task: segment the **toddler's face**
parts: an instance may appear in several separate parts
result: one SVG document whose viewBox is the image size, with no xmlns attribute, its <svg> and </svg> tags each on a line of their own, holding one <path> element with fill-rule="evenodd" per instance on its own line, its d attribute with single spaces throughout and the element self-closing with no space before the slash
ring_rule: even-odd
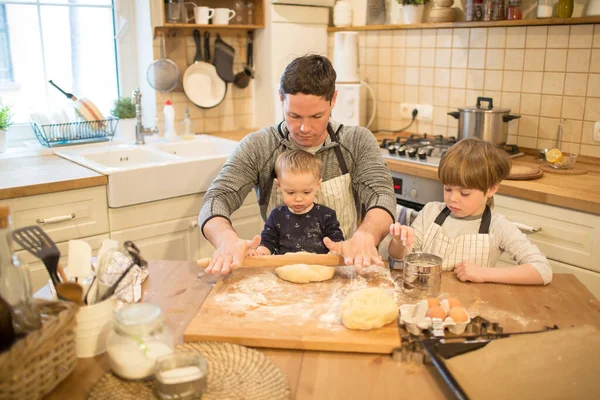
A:
<svg viewBox="0 0 600 400">
<path fill-rule="evenodd" d="M 280 177 L 276 180 L 277 187 L 282 193 L 284 203 L 293 213 L 300 214 L 309 211 L 313 204 L 317 192 L 320 186 L 320 180 L 316 178 L 313 174 L 307 173 L 301 173 L 283 172 Z"/>
<path fill-rule="evenodd" d="M 460 218 L 477 215 L 481 215 L 485 209 L 486 203 L 489 197 L 493 196 L 497 190 L 497 188 L 491 189 L 486 193 L 476 189 L 471 189 L 463 188 L 458 186 L 444 185 L 444 201 L 446 205 L 451 211 L 454 216 Z"/>
</svg>

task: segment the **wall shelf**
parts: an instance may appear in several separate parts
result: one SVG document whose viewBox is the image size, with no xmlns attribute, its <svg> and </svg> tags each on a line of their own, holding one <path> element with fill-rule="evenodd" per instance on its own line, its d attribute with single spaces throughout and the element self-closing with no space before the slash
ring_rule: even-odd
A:
<svg viewBox="0 0 600 400">
<path fill-rule="evenodd" d="M 170 32 L 176 31 L 177 32 L 182 32 L 184 36 L 191 36 L 196 29 L 202 32 L 206 31 L 222 33 L 244 31 L 253 31 L 257 29 L 263 29 L 265 25 L 207 25 L 185 24 L 168 24 L 169 23 L 154 28 L 154 35 L 155 39 L 161 32 L 166 35 Z"/>
<path fill-rule="evenodd" d="M 499 27 L 528 26 L 565 25 L 588 24 L 600 24 L 600 16 L 593 16 L 592 17 L 560 18 L 517 20 L 493 21 L 485 22 L 481 21 L 471 22 L 426 23 L 398 25 L 375 25 L 343 27 L 329 27 L 327 32 L 350 31 L 368 31 L 391 30 L 426 29 L 459 28 L 476 28 Z"/>
</svg>

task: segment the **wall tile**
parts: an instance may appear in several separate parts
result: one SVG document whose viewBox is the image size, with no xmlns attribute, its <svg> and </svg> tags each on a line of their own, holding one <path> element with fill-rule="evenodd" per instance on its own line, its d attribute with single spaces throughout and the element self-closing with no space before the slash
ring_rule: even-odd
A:
<svg viewBox="0 0 600 400">
<path fill-rule="evenodd" d="M 582 138 L 582 129 L 583 121 L 577 120 L 567 120 L 564 126 L 563 133 L 563 141 L 571 142 L 576 143 L 580 143 Z"/>
<path fill-rule="evenodd" d="M 374 48 L 378 47 L 379 43 L 379 32 L 377 31 L 370 31 L 366 33 L 366 47 L 369 48 Z"/>
<path fill-rule="evenodd" d="M 404 84 L 405 70 L 403 67 L 392 67 L 392 71 L 391 82 L 394 84 Z"/>
<path fill-rule="evenodd" d="M 540 115 L 541 95 L 537 94 L 521 94 L 521 101 L 522 105 L 521 108 L 520 113 L 530 115 Z"/>
<path fill-rule="evenodd" d="M 593 49 L 591 55 L 591 59 L 590 72 L 596 73 L 600 73 L 600 49 Z"/>
<path fill-rule="evenodd" d="M 545 70 L 548 71 L 562 72 L 566 71 L 567 53 L 567 49 L 549 49 L 546 51 L 545 66 Z"/>
<path fill-rule="evenodd" d="M 436 106 L 447 107 L 449 104 L 449 89 L 447 88 L 437 87 L 439 88 L 434 88 L 433 93 L 433 104 Z"/>
<path fill-rule="evenodd" d="M 569 43 L 569 38 L 570 26 L 548 26 L 548 31 L 547 48 L 567 48 Z"/>
<path fill-rule="evenodd" d="M 450 89 L 449 96 L 449 104 L 450 108 L 454 108 L 463 107 L 466 105 L 465 101 L 466 95 L 466 91 L 463 89 Z"/>
<path fill-rule="evenodd" d="M 600 24 L 596 24 L 595 27 L 593 42 L 592 47 L 595 48 L 600 48 Z"/>
<path fill-rule="evenodd" d="M 391 66 L 392 64 L 392 49 L 390 48 L 379 48 L 378 51 L 378 64 L 380 65 Z"/>
<path fill-rule="evenodd" d="M 587 49 L 569 49 L 567 59 L 567 72 L 589 72 L 591 54 L 591 50 Z"/>
<path fill-rule="evenodd" d="M 468 57 L 469 51 L 465 49 L 453 49 L 452 52 L 451 59 L 451 63 L 452 67 L 457 68 L 466 68 L 468 63 Z"/>
<path fill-rule="evenodd" d="M 520 101 L 521 96 L 519 93 L 503 92 L 502 95 L 502 101 L 501 103 L 502 107 L 510 108 L 512 113 L 517 113 L 521 112 Z M 518 120 L 513 120 L 509 126 L 514 122 L 518 122 Z"/>
<path fill-rule="evenodd" d="M 406 52 L 407 50 L 403 48 L 395 48 L 393 49 L 392 50 L 392 65 L 395 66 L 405 66 L 406 62 Z M 363 54 L 366 52 L 362 52 Z"/>
<path fill-rule="evenodd" d="M 448 48 L 452 47 L 452 40 L 453 34 L 452 29 L 438 29 L 437 32 L 437 36 L 436 47 L 441 48 Z"/>
<path fill-rule="evenodd" d="M 420 64 L 420 59 L 421 49 L 416 48 L 416 49 L 411 48 L 407 48 L 406 50 L 405 61 L 405 65 L 408 66 L 419 66 Z"/>
<path fill-rule="evenodd" d="M 379 60 L 378 57 L 379 53 L 378 48 L 374 47 L 369 47 L 365 49 L 366 57 L 366 65 L 378 65 Z"/>
<path fill-rule="evenodd" d="M 526 71 L 543 71 L 544 67 L 545 55 L 545 49 L 529 49 L 529 48 L 525 50 L 524 69 Z"/>
<path fill-rule="evenodd" d="M 421 86 L 419 89 L 419 104 L 428 105 L 433 105 L 433 87 L 427 86 Z"/>
<path fill-rule="evenodd" d="M 506 48 L 525 48 L 526 32 L 526 27 L 509 27 L 507 29 Z"/>
<path fill-rule="evenodd" d="M 452 53 L 450 49 L 438 49 L 440 48 L 436 49 L 435 58 L 435 66 L 438 67 L 449 68 L 451 64 L 451 55 Z"/>
<path fill-rule="evenodd" d="M 562 96 L 544 95 L 542 97 L 540 112 L 539 115 L 546 117 L 558 118 L 561 116 L 562 102 Z"/>
<path fill-rule="evenodd" d="M 412 86 L 406 85 L 405 88 L 405 99 L 404 101 L 408 103 L 413 103 L 418 104 L 418 100 L 419 94 L 418 86 Z"/>
<path fill-rule="evenodd" d="M 574 25 L 571 26 L 569 42 L 569 48 L 591 48 L 592 46 L 594 25 Z"/>
<path fill-rule="evenodd" d="M 446 88 L 450 86 L 450 69 L 448 68 L 436 68 L 435 71 L 434 85 L 437 87 L 442 87 Z"/>
<path fill-rule="evenodd" d="M 525 53 L 523 49 L 505 49 L 505 63 L 504 68 L 508 70 L 523 70 L 524 64 L 524 55 Z"/>
<path fill-rule="evenodd" d="M 565 81 L 564 95 L 573 96 L 586 96 L 586 86 L 588 82 L 588 74 L 578 73 L 567 73 Z"/>
<path fill-rule="evenodd" d="M 522 116 L 519 121 L 519 128 L 518 133 L 519 137 L 523 136 L 532 137 L 537 137 L 539 124 L 539 117 L 535 116 Z"/>
<path fill-rule="evenodd" d="M 447 113 L 448 112 L 446 107 L 441 107 L 435 106 L 433 112 L 433 124 L 436 125 L 440 126 L 444 126 L 446 125 L 448 116 Z"/>
<path fill-rule="evenodd" d="M 420 70 L 420 77 L 419 84 L 423 86 L 433 86 L 434 82 L 434 68 L 425 67 L 421 67 Z"/>
<path fill-rule="evenodd" d="M 589 74 L 588 84 L 587 89 L 587 95 L 591 97 L 600 97 L 600 74 Z"/>
<path fill-rule="evenodd" d="M 584 115 L 584 105 L 586 102 L 584 97 L 569 97 L 565 96 L 563 99 L 562 114 L 561 113 L 562 118 L 578 120 L 582 119 Z"/>
<path fill-rule="evenodd" d="M 585 145 L 581 145 L 579 153 L 582 155 L 587 156 L 600 158 L 600 146 L 596 145 L 596 146 Z"/>
<path fill-rule="evenodd" d="M 397 48 L 404 48 L 406 45 L 406 37 L 405 35 L 406 31 L 402 30 L 393 31 L 392 47 Z"/>
<path fill-rule="evenodd" d="M 593 138 L 594 122 L 590 121 L 583 121 L 581 140 L 582 145 L 585 144 L 593 145 L 597 145 L 600 143 L 592 139 Z"/>
<path fill-rule="evenodd" d="M 454 29 L 453 32 L 453 40 L 452 44 L 453 48 L 468 48 L 469 46 L 469 40 L 470 30 L 465 28 L 461 29 Z"/>
<path fill-rule="evenodd" d="M 383 31 L 379 32 L 379 40 L 378 44 L 380 48 L 389 48 L 394 46 L 392 46 L 393 36 L 393 31 Z"/>
<path fill-rule="evenodd" d="M 378 67 L 374 66 L 367 65 L 364 69 L 365 71 L 365 76 L 367 81 L 370 82 L 378 82 Z"/>
<path fill-rule="evenodd" d="M 486 48 L 487 44 L 487 28 L 472 28 L 470 31 L 470 35 L 469 48 Z"/>
<path fill-rule="evenodd" d="M 453 88 L 465 88 L 466 86 L 466 69 L 452 69 L 451 72 L 450 86 Z"/>
<path fill-rule="evenodd" d="M 547 94 L 562 95 L 564 87 L 565 75 L 564 73 L 547 72 L 543 74 L 543 78 L 542 93 Z"/>
<path fill-rule="evenodd" d="M 397 84 L 393 84 L 392 86 L 391 93 L 391 101 L 396 103 L 400 103 L 403 101 L 404 91 L 404 85 Z"/>
<path fill-rule="evenodd" d="M 410 30 L 406 31 L 406 47 L 409 48 L 419 48 L 421 45 L 421 30 L 417 29 L 413 29 L 415 30 Z"/>
<path fill-rule="evenodd" d="M 425 48 L 421 49 L 420 65 L 423 67 L 431 67 L 435 66 L 435 49 L 431 48 Z"/>
<path fill-rule="evenodd" d="M 475 69 L 483 69 L 485 66 L 485 58 L 486 50 L 484 49 L 470 49 L 469 52 L 468 68 Z"/>
<path fill-rule="evenodd" d="M 546 26 L 527 26 L 526 47 L 529 48 L 545 48 L 547 39 L 547 31 L 548 31 Z"/>
<path fill-rule="evenodd" d="M 432 134 L 436 136 L 440 135 L 446 137 L 448 136 L 448 130 L 446 126 L 442 126 L 434 125 L 432 130 Z"/>
<path fill-rule="evenodd" d="M 434 29 L 426 29 L 422 31 L 421 36 L 421 47 L 424 48 L 435 48 L 436 44 L 436 30 Z"/>
<path fill-rule="evenodd" d="M 503 27 L 497 27 L 495 28 L 489 28 L 488 35 L 488 41 L 487 48 L 504 48 L 506 45 L 507 28 Z"/>
<path fill-rule="evenodd" d="M 511 92 L 519 92 L 521 89 L 521 84 L 523 72 L 519 71 L 504 71 L 503 82 L 503 91 Z"/>
<path fill-rule="evenodd" d="M 542 83 L 543 73 L 539 72 L 524 72 L 523 77 L 522 92 L 527 93 L 541 93 L 542 89 Z"/>
<path fill-rule="evenodd" d="M 537 148 L 537 139 L 534 137 L 530 137 L 518 136 L 517 144 L 519 147 L 535 149 Z"/>
<path fill-rule="evenodd" d="M 406 67 L 405 78 L 405 84 L 408 85 L 412 86 L 414 85 L 418 85 L 419 79 L 419 75 L 420 69 L 417 67 Z"/>
<path fill-rule="evenodd" d="M 592 98 L 588 97 L 585 105 L 585 109 L 584 120 L 591 121 L 600 121 L 600 98 Z"/>
<path fill-rule="evenodd" d="M 558 124 L 560 120 L 556 118 L 549 118 L 541 117 L 540 119 L 538 133 L 538 138 L 543 139 L 547 139 L 549 142 L 543 142 L 544 148 L 554 148 L 557 135 Z"/>
<path fill-rule="evenodd" d="M 493 90 L 495 91 L 502 90 L 503 76 L 503 71 L 489 70 L 485 70 L 485 77 L 484 88 L 487 90 Z"/>
<path fill-rule="evenodd" d="M 467 89 L 483 89 L 484 87 L 484 71 L 482 70 L 468 70 L 467 75 Z"/>
<path fill-rule="evenodd" d="M 492 69 L 500 70 L 504 68 L 504 55 L 505 49 L 487 49 L 485 66 L 487 70 Z"/>
<path fill-rule="evenodd" d="M 467 106 L 471 106 L 471 107 L 476 105 L 477 99 L 479 97 L 482 95 L 481 90 L 466 90 L 465 95 L 465 101 Z M 482 94 L 486 97 L 488 97 L 494 98 L 493 93 L 488 96 L 486 93 Z"/>
<path fill-rule="evenodd" d="M 381 83 L 388 85 L 391 83 L 391 78 L 392 70 L 390 66 L 380 65 L 378 68 L 378 82 Z"/>
</svg>

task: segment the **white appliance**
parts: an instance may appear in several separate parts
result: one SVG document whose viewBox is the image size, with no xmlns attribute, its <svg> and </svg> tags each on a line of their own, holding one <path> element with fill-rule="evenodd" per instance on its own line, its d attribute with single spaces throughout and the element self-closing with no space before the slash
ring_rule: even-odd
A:
<svg viewBox="0 0 600 400">
<path fill-rule="evenodd" d="M 283 119 L 281 104 L 279 98 L 279 83 L 286 66 L 295 58 L 310 53 L 315 53 L 327 56 L 327 28 L 329 20 L 329 8 L 315 6 L 324 5 L 329 6 L 333 5 L 335 1 L 315 0 L 285 0 L 272 2 L 275 4 L 265 4 L 265 29 L 257 31 L 254 46 L 254 60 L 256 75 L 253 97 L 259 101 L 253 102 L 253 126 L 267 126 L 275 124 Z M 288 5 L 291 3 L 303 5 Z"/>
<path fill-rule="evenodd" d="M 369 127 L 375 118 L 376 110 L 375 106 L 376 102 L 374 94 L 369 85 L 365 82 L 360 80 L 360 76 L 358 66 L 358 32 L 336 32 L 334 35 L 334 56 L 333 65 L 337 73 L 336 86 L 338 92 L 336 104 L 332 112 L 332 118 L 346 125 L 357 125 Z M 373 105 L 372 115 L 370 120 L 367 124 L 367 88 L 373 97 Z"/>
</svg>

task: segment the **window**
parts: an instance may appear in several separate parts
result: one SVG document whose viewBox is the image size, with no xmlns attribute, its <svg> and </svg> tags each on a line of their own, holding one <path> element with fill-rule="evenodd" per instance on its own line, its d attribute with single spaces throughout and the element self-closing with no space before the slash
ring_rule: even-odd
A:
<svg viewBox="0 0 600 400">
<path fill-rule="evenodd" d="M 113 0 L 0 0 L 0 96 L 4 103 L 13 105 L 15 113 L 15 122 L 27 123 L 31 114 L 46 116 L 52 122 L 66 122 L 75 119 L 72 102 L 47 82 L 51 80 L 64 90 L 78 97 L 86 97 L 96 104 L 107 117 L 112 102 L 119 96 L 119 86 L 116 50 Z"/>
<path fill-rule="evenodd" d="M 7 83 L 13 81 L 12 67 L 9 38 L 8 35 L 8 28 L 6 20 L 6 7 L 4 4 L 0 4 L 0 83 Z"/>
</svg>

